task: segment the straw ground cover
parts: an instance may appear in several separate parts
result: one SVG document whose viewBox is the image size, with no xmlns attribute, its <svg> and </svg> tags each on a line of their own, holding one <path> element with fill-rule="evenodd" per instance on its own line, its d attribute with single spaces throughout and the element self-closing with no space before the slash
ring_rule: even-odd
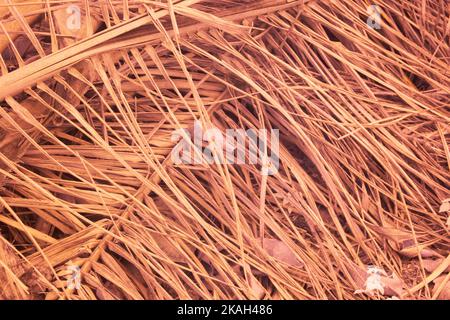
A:
<svg viewBox="0 0 450 320">
<path fill-rule="evenodd" d="M 446 0 L 380 0 L 375 2 L 358 0 L 219 0 L 119 0 L 79 1 L 1 0 L 0 9 L 0 299 L 388 299 L 449 299 L 450 151 L 450 7 Z M 278 171 L 270 175 L 261 174 L 264 163 L 173 163 L 174 131 L 193 132 L 196 123 L 221 130 L 279 130 Z"/>
</svg>

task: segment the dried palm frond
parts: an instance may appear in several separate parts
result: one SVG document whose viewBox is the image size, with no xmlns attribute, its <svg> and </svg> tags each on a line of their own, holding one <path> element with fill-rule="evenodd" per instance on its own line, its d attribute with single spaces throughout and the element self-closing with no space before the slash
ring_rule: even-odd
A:
<svg viewBox="0 0 450 320">
<path fill-rule="evenodd" d="M 443 0 L 400 1 L 382 0 L 376 2 L 378 27 L 373 28 L 371 2 L 356 0 L 270 0 L 56 1 L 0 0 L 0 299 L 344 299 L 383 298 L 383 294 L 409 299 L 448 297 L 449 238 L 448 215 L 441 206 L 450 196 L 450 6 Z M 244 161 L 238 164 L 205 163 L 175 164 L 172 157 L 178 145 L 173 132 L 191 133 L 199 122 L 203 128 L 216 128 L 224 134 L 227 130 L 279 130 L 279 169 L 274 175 L 262 175 L 265 163 Z M 221 152 L 212 150 L 213 158 Z"/>
</svg>

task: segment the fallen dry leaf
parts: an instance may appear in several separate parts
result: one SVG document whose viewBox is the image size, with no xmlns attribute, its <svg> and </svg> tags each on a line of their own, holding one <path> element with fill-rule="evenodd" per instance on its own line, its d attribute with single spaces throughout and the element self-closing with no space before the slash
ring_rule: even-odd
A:
<svg viewBox="0 0 450 320">
<path fill-rule="evenodd" d="M 294 253 L 286 244 L 279 240 L 270 238 L 263 238 L 263 247 L 267 252 L 268 254 L 274 258 L 292 266 L 302 267 L 303 263 L 299 260 L 297 258 Z"/>
<path fill-rule="evenodd" d="M 450 198 L 443 200 L 443 201 L 440 207 L 439 212 L 440 213 L 448 213 L 447 221 L 446 222 L 447 228 L 449 228 L 450 230 Z"/>
<path fill-rule="evenodd" d="M 444 275 L 437 278 L 433 281 L 434 285 L 433 291 L 433 295 L 435 295 L 438 291 L 439 289 L 440 291 L 438 296 L 437 297 L 438 299 L 443 300 L 450 300 L 450 281 L 447 280 L 442 289 L 440 290 L 440 287 L 444 284 L 443 283 L 447 277 L 447 275 Z"/>
<path fill-rule="evenodd" d="M 448 199 L 443 200 L 443 201 L 440 207 L 439 212 L 440 213 L 450 212 L 450 198 Z"/>
<path fill-rule="evenodd" d="M 381 282 L 382 282 L 384 287 L 385 295 L 394 296 L 398 296 L 402 295 L 404 283 L 402 279 L 400 278 L 395 274 L 395 273 L 390 276 L 392 277 L 382 277 Z"/>
<path fill-rule="evenodd" d="M 153 232 L 151 232 L 153 238 L 154 238 L 158 245 L 161 250 L 171 259 L 172 259 L 177 262 L 186 262 L 187 260 L 186 256 L 173 244 L 171 242 L 168 238 L 169 237 Z"/>
<path fill-rule="evenodd" d="M 431 249 L 427 249 L 425 245 L 420 245 L 420 244 L 417 246 L 409 246 L 405 247 L 398 251 L 401 254 L 407 257 L 411 258 L 416 257 L 420 254 L 421 258 L 426 258 L 439 257 L 440 255 L 435 251 Z"/>
<path fill-rule="evenodd" d="M 250 290 L 251 290 L 253 297 L 253 299 L 261 299 L 265 296 L 266 292 L 265 288 L 262 285 L 258 279 L 250 272 L 249 275 Z"/>
<path fill-rule="evenodd" d="M 385 226 L 381 226 L 373 225 L 371 227 L 374 231 L 388 239 L 390 242 L 398 246 L 403 242 L 411 240 L 412 236 L 410 232 L 404 231 L 392 226 L 388 223 L 384 222 Z"/>
<path fill-rule="evenodd" d="M 426 259 L 421 262 L 423 262 L 423 266 L 425 270 L 431 273 L 432 272 L 439 266 L 443 263 L 444 259 L 442 258 L 434 260 L 428 259 Z M 450 264 L 445 270 L 444 272 L 450 272 Z"/>
<path fill-rule="evenodd" d="M 394 250 L 407 257 L 416 257 L 419 255 L 424 258 L 437 257 L 441 256 L 437 252 L 432 249 L 427 248 L 428 245 L 420 243 L 416 245 L 414 238 L 411 232 L 406 231 L 398 229 L 391 226 L 387 223 L 385 223 L 388 227 L 372 226 L 375 231 L 387 238 L 388 242 Z"/>
</svg>

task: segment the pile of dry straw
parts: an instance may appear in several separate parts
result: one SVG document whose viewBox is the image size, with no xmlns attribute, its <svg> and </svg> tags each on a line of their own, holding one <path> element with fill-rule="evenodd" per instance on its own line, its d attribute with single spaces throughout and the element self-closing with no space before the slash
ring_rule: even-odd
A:
<svg viewBox="0 0 450 320">
<path fill-rule="evenodd" d="M 0 297 L 4 299 L 450 299 L 449 251 L 450 173 L 450 7 L 447 0 L 333 0 L 119 0 L 81 1 L 1 0 L 0 13 Z M 197 122 L 202 129 L 279 131 L 278 151 L 272 142 L 265 151 L 277 151 L 278 167 L 270 174 L 264 174 L 265 158 L 235 163 L 220 161 L 174 162 L 173 152 L 179 144 L 173 132 L 183 132 L 181 140 L 188 143 Z M 220 160 L 220 148 L 211 148 L 213 159 Z"/>
</svg>

